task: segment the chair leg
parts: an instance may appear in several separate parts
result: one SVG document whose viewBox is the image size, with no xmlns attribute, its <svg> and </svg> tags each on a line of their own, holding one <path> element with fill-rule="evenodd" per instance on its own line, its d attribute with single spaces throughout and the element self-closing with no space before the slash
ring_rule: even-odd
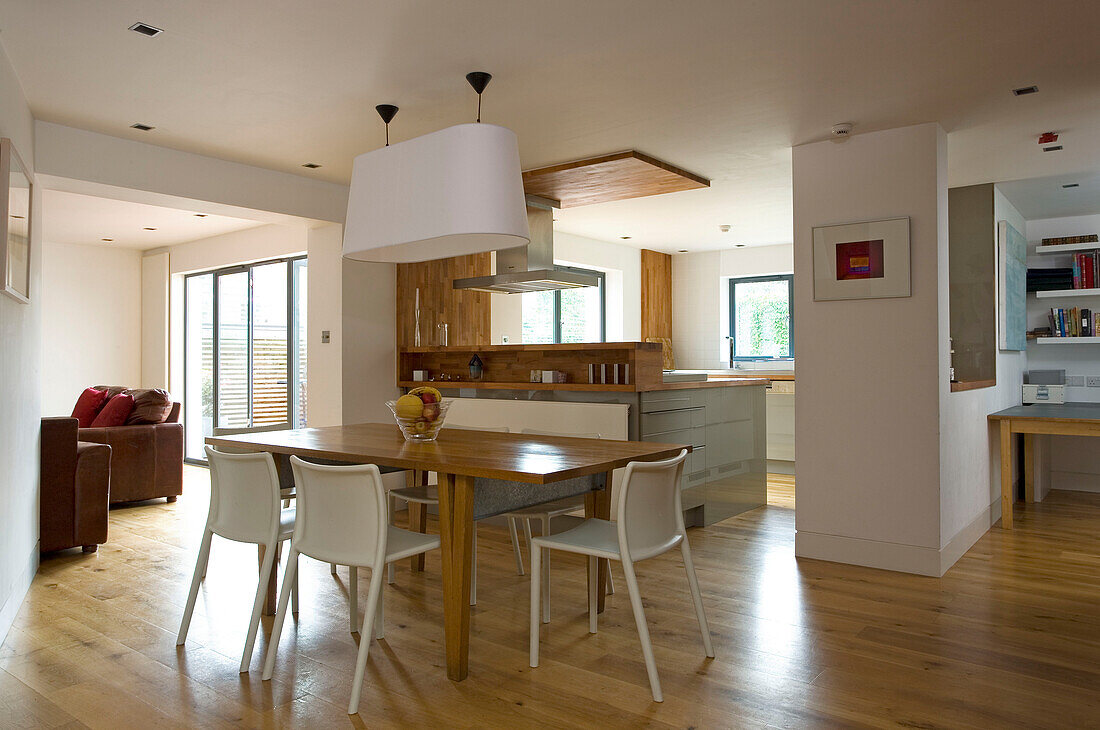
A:
<svg viewBox="0 0 1100 730">
<path fill-rule="evenodd" d="M 349 566 L 349 605 L 350 627 L 351 633 L 356 633 L 360 631 L 360 626 L 358 622 L 358 579 L 356 566 Z"/>
<path fill-rule="evenodd" d="M 589 577 L 588 581 L 589 617 L 589 633 L 593 634 L 597 633 L 597 627 L 598 603 L 597 599 L 599 587 L 596 578 L 598 574 L 598 559 L 594 556 L 588 556 L 588 573 Z"/>
<path fill-rule="evenodd" d="M 282 587 L 280 591 L 279 601 L 271 634 L 268 650 L 263 669 L 262 677 L 264 681 L 271 680 L 275 659 L 286 614 L 287 605 L 291 586 L 297 579 L 298 553 L 291 544 L 285 568 Z"/>
<path fill-rule="evenodd" d="M 517 574 L 521 576 L 525 574 L 524 566 L 519 541 L 515 517 L 508 517 L 508 526 L 516 564 Z"/>
<path fill-rule="evenodd" d="M 261 568 L 251 617 L 239 672 L 248 673 L 261 615 L 267 594 L 268 582 L 272 572 L 278 548 L 277 538 L 273 543 L 265 546 L 263 561 Z M 288 587 L 284 585 L 284 589 Z"/>
<path fill-rule="evenodd" d="M 377 603 L 377 609 L 375 614 L 373 627 L 374 633 L 374 639 L 380 640 L 384 638 L 384 602 L 385 588 L 383 587 L 379 592 Z M 372 582 L 373 584 L 374 575 L 372 571 Z M 390 567 L 393 567 L 391 562 Z"/>
<path fill-rule="evenodd" d="M 540 613 L 541 559 L 542 549 L 529 541 L 531 565 L 531 585 L 529 633 L 530 631 L 529 666 L 534 667 L 539 667 L 539 647 Z"/>
<path fill-rule="evenodd" d="M 192 582 L 177 638 L 176 645 L 181 645 L 185 643 L 200 584 L 206 573 L 213 533 L 209 529 L 205 529 L 202 538 Z"/>
<path fill-rule="evenodd" d="M 532 545 L 532 533 L 529 518 L 523 518 L 523 530 L 525 539 L 528 546 L 529 552 L 533 550 Z"/>
<path fill-rule="evenodd" d="M 335 563 L 331 563 L 330 566 L 330 574 L 333 575 L 337 575 L 337 566 Z"/>
<path fill-rule="evenodd" d="M 701 594 L 686 535 L 681 542 L 681 550 L 687 575 L 689 586 L 699 625 L 702 636 L 706 656 L 711 658 L 715 656 L 713 649 L 708 623 L 701 598 Z"/>
<path fill-rule="evenodd" d="M 477 566 L 477 522 L 474 522 L 472 532 L 472 553 L 471 576 L 469 603 L 470 606 L 476 606 Z"/>
<path fill-rule="evenodd" d="M 299 587 L 297 574 L 295 574 L 292 586 L 292 613 L 296 615 L 299 613 Z"/>
<path fill-rule="evenodd" d="M 627 560 L 623 560 L 623 567 L 630 599 L 642 649 L 654 701 L 663 703 L 663 696 L 661 690 L 642 602 L 632 562 Z"/>
<path fill-rule="evenodd" d="M 542 581 L 543 585 L 542 616 L 543 623 L 550 623 L 550 551 L 547 550 L 542 563 Z M 542 536 L 549 536 L 550 532 L 550 519 L 548 515 L 541 518 L 542 524 Z"/>
<path fill-rule="evenodd" d="M 396 498 L 391 494 L 387 493 L 388 524 L 394 525 L 394 514 L 396 510 Z M 386 564 L 387 578 L 387 584 L 391 585 L 395 583 L 395 564 L 393 562 Z"/>
<path fill-rule="evenodd" d="M 349 705 L 348 714 L 357 714 L 371 639 L 369 636 L 361 636 L 354 681 Z M 371 572 L 365 621 L 365 625 L 372 625 L 375 620 L 375 614 L 379 605 L 383 582 L 383 566 L 377 563 Z"/>
</svg>

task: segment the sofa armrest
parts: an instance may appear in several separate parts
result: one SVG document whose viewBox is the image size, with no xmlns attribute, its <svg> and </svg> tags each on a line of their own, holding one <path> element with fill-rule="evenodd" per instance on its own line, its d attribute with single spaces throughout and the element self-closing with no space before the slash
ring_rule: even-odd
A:
<svg viewBox="0 0 1100 730">
<path fill-rule="evenodd" d="M 75 485 L 75 542 L 84 545 L 97 545 L 107 542 L 107 537 L 110 475 L 112 447 L 103 444 L 87 442 L 77 442 L 77 467 Z"/>
<path fill-rule="evenodd" d="M 43 552 L 70 547 L 75 520 L 74 485 L 77 469 L 77 440 L 78 422 L 76 418 L 41 418 L 39 524 L 41 547 Z"/>
</svg>

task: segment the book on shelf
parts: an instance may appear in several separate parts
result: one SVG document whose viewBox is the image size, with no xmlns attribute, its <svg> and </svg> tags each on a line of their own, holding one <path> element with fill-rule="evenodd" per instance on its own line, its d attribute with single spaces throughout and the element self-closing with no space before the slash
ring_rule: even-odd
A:
<svg viewBox="0 0 1100 730">
<path fill-rule="evenodd" d="M 1100 329 L 1100 313 L 1086 308 L 1071 307 L 1073 308 L 1051 308 L 1048 313 L 1051 336 L 1056 337 L 1095 337 Z"/>
<path fill-rule="evenodd" d="M 1066 245 L 1092 243 L 1098 242 L 1098 234 L 1084 234 L 1080 235 L 1046 238 L 1042 238 L 1041 245 L 1045 246 L 1058 245 Z"/>
</svg>

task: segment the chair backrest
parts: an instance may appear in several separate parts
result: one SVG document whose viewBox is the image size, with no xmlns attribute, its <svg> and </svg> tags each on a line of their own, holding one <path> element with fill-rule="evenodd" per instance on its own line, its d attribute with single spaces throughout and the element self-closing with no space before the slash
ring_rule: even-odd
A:
<svg viewBox="0 0 1100 730">
<path fill-rule="evenodd" d="M 296 524 L 292 543 L 299 552 L 325 562 L 347 565 L 372 567 L 385 556 L 388 523 L 385 494 L 378 466 L 372 465 L 331 466 L 308 463 L 296 457 L 291 457 L 297 491 Z"/>
<path fill-rule="evenodd" d="M 444 428 L 450 428 L 458 430 L 479 431 L 497 432 L 504 433 L 509 433 L 510 431 L 509 427 L 505 426 L 472 426 L 448 423 L 445 423 Z"/>
<path fill-rule="evenodd" d="M 211 480 L 211 492 L 208 523 L 211 530 L 222 537 L 239 541 L 265 543 L 274 539 L 278 532 L 280 516 L 280 492 L 278 475 L 271 455 L 265 452 L 236 454 L 221 452 L 207 445 L 206 450 Z"/>
<path fill-rule="evenodd" d="M 603 437 L 600 433 L 592 432 L 568 432 L 554 431 L 525 428 L 520 433 L 530 435 L 554 436 L 599 439 Z"/>
<path fill-rule="evenodd" d="M 641 560 L 662 553 L 679 544 L 685 533 L 681 504 L 680 483 L 687 452 L 686 448 L 675 458 L 654 462 L 629 462 L 616 502 L 616 510 L 620 550 L 634 560 Z"/>
</svg>

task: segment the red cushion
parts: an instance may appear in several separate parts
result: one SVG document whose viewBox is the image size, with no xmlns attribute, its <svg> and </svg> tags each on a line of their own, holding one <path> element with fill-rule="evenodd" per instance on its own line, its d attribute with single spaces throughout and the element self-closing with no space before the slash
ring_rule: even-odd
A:
<svg viewBox="0 0 1100 730">
<path fill-rule="evenodd" d="M 85 428 L 90 426 L 107 398 L 107 391 L 90 388 L 84 390 L 79 397 L 71 416 L 78 419 L 78 427 Z"/>
<path fill-rule="evenodd" d="M 91 424 L 92 428 L 123 426 L 134 408 L 134 396 L 126 394 L 120 394 L 110 399 L 102 408 Z"/>
</svg>

